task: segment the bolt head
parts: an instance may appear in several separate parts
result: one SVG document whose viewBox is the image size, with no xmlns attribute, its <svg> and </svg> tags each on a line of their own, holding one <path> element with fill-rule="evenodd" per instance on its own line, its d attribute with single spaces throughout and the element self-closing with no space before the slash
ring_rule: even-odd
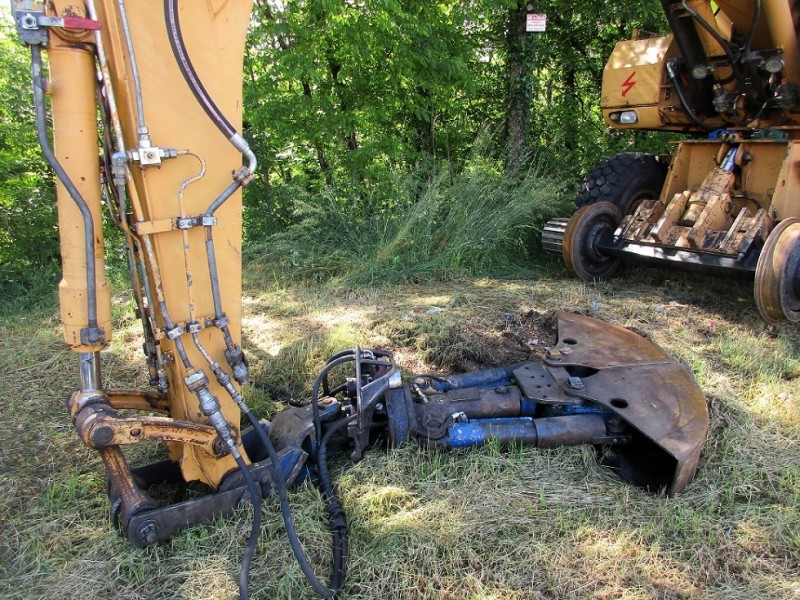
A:
<svg viewBox="0 0 800 600">
<path fill-rule="evenodd" d="M 158 524 L 154 521 L 147 521 L 140 526 L 137 533 L 141 541 L 149 545 L 158 541 Z"/>
</svg>

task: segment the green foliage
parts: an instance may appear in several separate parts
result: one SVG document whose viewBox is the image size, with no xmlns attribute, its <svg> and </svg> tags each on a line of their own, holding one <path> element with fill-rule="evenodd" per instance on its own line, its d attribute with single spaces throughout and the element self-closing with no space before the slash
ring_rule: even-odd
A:
<svg viewBox="0 0 800 600">
<path fill-rule="evenodd" d="M 356 196 L 351 202 L 364 202 L 384 207 L 367 215 L 354 212 L 338 201 L 336 188 L 322 199 L 296 200 L 295 223 L 261 243 L 251 244 L 250 255 L 264 268 L 275 271 L 279 279 L 299 278 L 317 280 L 334 277 L 349 283 L 358 283 L 404 279 L 461 277 L 469 274 L 507 272 L 526 263 L 530 253 L 531 228 L 564 210 L 568 201 L 552 173 L 541 167 L 531 168 L 515 181 L 504 176 L 500 164 L 478 154 L 463 169 L 445 168 L 430 177 L 424 170 L 414 174 L 395 174 L 392 179 L 394 207 L 388 207 L 385 198 Z"/>
<path fill-rule="evenodd" d="M 0 22 L 0 291 L 6 294 L 37 286 L 43 281 L 51 282 L 57 265 L 58 247 L 56 228 L 56 215 L 53 185 L 36 140 L 35 127 L 30 79 L 29 52 L 19 44 L 12 26 L 4 20 Z"/>
<path fill-rule="evenodd" d="M 245 97 L 247 132 L 265 162 L 261 188 L 293 182 L 315 192 L 334 183 L 344 187 L 353 186 L 368 194 L 383 187 L 383 176 L 401 166 L 413 166 L 421 160 L 457 152 L 463 159 L 477 130 L 464 126 L 465 108 L 475 84 L 470 63 L 476 59 L 472 41 L 465 29 L 466 16 L 459 2 L 413 3 L 383 0 L 368 3 L 311 1 L 288 1 L 278 10 L 273 2 L 261 1 L 255 5 L 255 24 L 251 29 L 247 53 Z M 269 207 L 279 221 L 286 217 L 286 207 L 280 204 Z"/>
<path fill-rule="evenodd" d="M 536 2 L 537 10 L 548 14 L 548 31 L 536 39 L 533 62 L 534 93 L 531 105 L 531 150 L 554 149 L 565 172 L 574 178 L 582 177 L 601 158 L 635 147 L 639 150 L 663 150 L 662 136 L 654 136 L 645 132 L 608 132 L 599 108 L 603 68 L 616 43 L 630 37 L 634 29 L 663 32 L 668 30 L 660 3 L 652 0 L 628 3 L 621 7 L 619 3 L 597 0 L 581 3 L 579 8 L 564 0 Z"/>
<path fill-rule="evenodd" d="M 527 3 L 517 0 L 444 0 L 435 2 L 290 0 L 282 2 L 257 0 L 245 63 L 246 134 L 262 162 L 261 174 L 245 195 L 247 239 L 256 241 L 297 221 L 305 214 L 300 205 L 317 202 L 361 217 L 403 207 L 403 190 L 395 189 L 396 177 L 419 180 L 421 171 L 436 172 L 441 161 L 459 168 L 471 157 L 473 142 L 487 128 L 497 131 L 487 154 L 503 160 L 510 118 L 524 120 L 525 144 L 519 149 L 524 157 L 547 156 L 558 168 L 563 182 L 574 187 L 599 158 L 632 148 L 663 152 L 661 137 L 641 132 L 607 132 L 598 107 L 603 66 L 615 43 L 630 36 L 634 28 L 653 31 L 666 29 L 658 1 L 646 0 L 621 7 L 606 0 L 594 0 L 577 5 L 560 0 L 544 0 L 535 4 L 536 11 L 548 14 L 548 32 L 528 35 L 523 45 L 510 29 Z M 509 80 L 514 64 L 524 69 L 524 84 L 513 86 Z M 524 94 L 520 110 L 508 112 L 515 94 Z"/>
<path fill-rule="evenodd" d="M 295 0 L 256 0 L 245 60 L 245 133 L 262 164 L 257 180 L 245 191 L 245 243 L 256 244 L 287 228 L 325 227 L 315 235 L 321 240 L 344 231 L 355 247 L 373 244 L 376 230 L 385 255 L 389 248 L 405 254 L 404 242 L 386 236 L 405 236 L 396 223 L 431 219 L 449 230 L 416 242 L 423 256 L 438 254 L 441 265 L 424 267 L 431 272 L 480 267 L 483 260 L 499 265 L 497 256 L 484 259 L 484 241 L 468 236 L 460 244 L 449 239 L 458 233 L 473 234 L 467 220 L 464 227 L 452 226 L 459 206 L 468 206 L 470 215 L 482 214 L 475 205 L 485 201 L 487 214 L 513 196 L 525 198 L 533 158 L 547 156 L 549 167 L 558 171 L 562 198 L 600 158 L 626 149 L 661 150 L 659 137 L 638 132 L 607 133 L 598 108 L 602 70 L 614 43 L 629 36 L 633 28 L 664 30 L 658 1 L 646 0 L 620 7 L 605 0 L 593 0 L 576 5 L 560 0 L 535 2 L 536 11 L 548 14 L 548 32 L 528 35 L 526 44 L 512 44 L 511 16 L 526 8 L 522 0 L 439 0 L 434 2 Z M 27 53 L 7 22 L 0 31 L 0 286 L 29 289 L 37 281 L 52 281 L 57 267 L 56 217 L 52 180 L 35 141 Z M 496 170 L 503 163 L 510 118 L 524 120 L 526 135 L 519 175 L 505 182 Z M 375 262 L 399 273 L 413 270 L 412 253 L 396 261 L 376 252 Z M 513 64 L 524 65 L 524 87 L 509 87 L 509 70 Z M 514 88 L 525 95 L 521 111 L 507 111 Z M 343 274 L 348 257 L 337 267 L 326 256 L 329 271 Z M 548 213 L 566 212 L 547 198 Z M 473 196 L 459 189 L 469 179 Z M 525 253 L 510 251 L 502 261 Z M 111 239 L 111 255 L 121 254 Z M 481 168 L 472 157 L 481 155 Z"/>
</svg>

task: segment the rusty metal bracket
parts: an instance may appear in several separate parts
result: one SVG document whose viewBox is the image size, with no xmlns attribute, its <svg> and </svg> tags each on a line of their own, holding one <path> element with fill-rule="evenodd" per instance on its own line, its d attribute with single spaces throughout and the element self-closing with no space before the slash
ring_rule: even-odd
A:
<svg viewBox="0 0 800 600">
<path fill-rule="evenodd" d="M 629 330 L 580 315 L 560 313 L 558 319 L 559 341 L 556 347 L 561 354 L 544 359 L 547 365 L 590 375 L 582 377 L 584 390 L 562 390 L 589 400 L 614 413 L 642 436 L 642 444 L 632 444 L 616 447 L 602 459 L 604 463 L 619 471 L 620 475 L 636 484 L 651 488 L 667 484 L 668 493 L 675 494 L 684 488 L 694 476 L 709 423 L 708 409 L 702 392 L 687 367 L 673 359 L 653 343 Z"/>
<path fill-rule="evenodd" d="M 244 502 L 250 502 L 249 494 L 239 471 L 232 471 L 224 481 L 219 491 L 194 499 L 159 507 L 145 507 L 124 520 L 119 518 L 119 526 L 134 546 L 141 547 L 169 539 L 187 527 L 211 523 L 215 517 L 231 515 L 236 508 Z M 308 455 L 296 446 L 282 450 L 278 454 L 279 469 L 286 482 L 286 486 L 293 485 L 302 475 Z M 251 464 L 250 471 L 254 480 L 260 485 L 262 496 L 268 496 L 273 486 L 273 467 L 271 461 Z M 154 465 L 163 469 L 151 468 L 147 471 L 140 469 L 133 471 L 141 478 L 145 479 L 145 485 L 156 483 L 173 483 L 168 475 L 160 481 L 152 475 L 148 478 L 140 477 L 145 473 L 170 473 L 167 463 Z M 181 481 L 179 473 L 174 472 L 175 484 Z M 112 502 L 114 502 L 115 490 L 111 490 Z"/>
<path fill-rule="evenodd" d="M 97 450 L 113 446 L 129 445 L 147 441 L 175 442 L 202 448 L 212 454 L 219 455 L 222 449 L 216 430 L 213 426 L 156 416 L 121 417 L 116 409 L 129 409 L 165 412 L 164 397 L 158 394 L 130 394 L 126 391 L 113 391 L 111 396 L 99 395 L 94 397 L 88 402 L 82 402 L 81 393 L 76 391 L 69 397 L 67 404 L 75 426 L 84 444 Z"/>
</svg>

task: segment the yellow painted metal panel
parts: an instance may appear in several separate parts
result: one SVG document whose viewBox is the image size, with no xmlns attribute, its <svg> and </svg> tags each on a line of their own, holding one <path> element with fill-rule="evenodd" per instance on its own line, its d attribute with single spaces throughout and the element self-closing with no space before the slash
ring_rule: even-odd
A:
<svg viewBox="0 0 800 600">
<path fill-rule="evenodd" d="M 161 166 L 143 169 L 132 164 L 133 185 L 132 208 L 136 221 L 168 221 L 178 217 L 200 215 L 232 181 L 231 173 L 242 165 L 241 156 L 210 121 L 187 86 L 174 58 L 167 34 L 162 0 L 139 0 L 125 3 L 141 82 L 145 121 L 154 146 L 190 151 L 204 158 L 207 166 L 205 177 L 187 186 L 180 202 L 178 193 L 183 183 L 200 172 L 200 162 L 189 154 L 165 160 Z M 223 114 L 237 127 L 241 126 L 242 110 L 241 92 L 243 52 L 251 2 L 179 2 L 179 12 L 186 49 L 201 80 Z M 176 229 L 150 234 L 155 264 L 161 281 L 150 272 L 152 289 L 162 292 L 169 315 L 176 324 L 214 314 L 203 227 L 195 227 L 184 234 Z M 241 192 L 236 192 L 215 214 L 218 224 L 213 228 L 224 310 L 230 318 L 230 328 L 235 341 L 241 337 Z M 137 148 L 137 114 L 133 76 L 116 1 L 104 0 L 96 7 L 104 26 L 102 34 L 111 70 L 126 147 Z M 186 446 L 172 445 L 171 456 L 180 461 L 184 478 L 216 485 L 236 465 L 230 456 L 220 459 L 204 451 Z M 178 358 L 173 341 L 163 340 L 162 344 L 169 361 L 171 417 L 205 423 L 195 396 L 182 384 L 187 370 Z M 199 333 L 200 341 L 216 362 L 225 365 L 223 336 L 218 329 L 206 328 Z M 239 410 L 211 376 L 210 390 L 221 401 L 223 416 L 239 430 Z M 187 335 L 182 338 L 193 367 L 209 372 L 208 366 Z"/>
<path fill-rule="evenodd" d="M 54 37 L 49 47 L 50 80 L 48 86 L 50 92 L 54 134 L 54 151 L 57 158 L 89 207 L 94 223 L 98 324 L 104 330 L 106 342 L 111 339 L 111 309 L 109 288 L 104 269 L 102 220 L 95 97 L 95 71 L 93 55 L 87 49 L 67 44 Z M 84 221 L 80 211 L 60 180 L 57 187 L 62 274 L 59 290 L 61 315 L 66 343 L 76 352 L 92 352 L 100 350 L 104 345 L 89 345 L 81 343 L 81 331 L 88 324 L 88 298 Z"/>
</svg>

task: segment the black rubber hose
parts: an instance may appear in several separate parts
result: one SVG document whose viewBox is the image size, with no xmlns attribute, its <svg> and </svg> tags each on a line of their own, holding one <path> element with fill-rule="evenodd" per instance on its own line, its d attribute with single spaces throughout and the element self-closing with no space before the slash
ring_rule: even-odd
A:
<svg viewBox="0 0 800 600">
<path fill-rule="evenodd" d="M 321 439 L 321 423 L 318 404 L 320 386 L 325 392 L 328 388 L 327 376 L 334 367 L 352 361 L 356 361 L 357 355 L 355 350 L 346 350 L 335 354 L 327 363 L 313 384 L 311 402 L 314 426 L 318 445 Z M 359 352 L 358 357 L 358 363 L 380 366 L 392 367 L 394 363 L 377 360 L 360 358 L 361 354 Z M 391 353 L 386 351 L 373 351 L 373 355 L 383 357 L 391 356 Z M 338 386 L 335 391 L 340 391 L 341 386 Z"/>
<path fill-rule="evenodd" d="M 682 0 L 682 6 L 718 43 L 722 48 L 729 60 L 732 68 L 737 69 L 736 64 L 739 58 L 735 56 L 732 50 L 732 45 L 729 41 L 724 39 L 707 21 L 700 16 L 698 12 L 688 6 L 686 0 Z"/>
<path fill-rule="evenodd" d="M 684 110 L 693 122 L 699 127 L 705 131 L 713 131 L 714 128 L 704 123 L 689 104 L 683 92 L 678 76 L 675 60 L 667 60 L 666 67 L 669 78 L 672 83 L 679 100 Z"/>
<path fill-rule="evenodd" d="M 332 436 L 342 428 L 357 418 L 356 414 L 336 422 L 328 428 L 320 443 L 317 466 L 321 489 L 325 497 L 330 523 L 334 546 L 333 551 L 334 562 L 331 580 L 331 586 L 337 590 L 343 585 L 346 574 L 346 566 L 348 554 L 348 547 L 347 526 L 343 509 L 335 495 L 330 479 L 327 464 L 327 446 Z"/>
<path fill-rule="evenodd" d="M 249 468 L 240 454 L 236 453 L 234 457 L 246 483 L 252 501 L 254 513 L 252 525 L 246 549 L 241 563 L 239 578 L 239 586 L 240 600 L 248 600 L 249 596 L 249 577 L 250 565 L 252 561 L 261 527 L 262 519 L 260 486 L 256 486 Z"/>
<path fill-rule="evenodd" d="M 206 113 L 219 130 L 229 139 L 236 135 L 237 131 L 225 117 L 208 94 L 193 66 L 186 50 L 181 31 L 177 7 L 177 0 L 166 0 L 164 4 L 168 35 L 174 56 L 181 72 L 195 97 Z"/>
<path fill-rule="evenodd" d="M 354 351 L 345 351 L 337 354 L 333 359 L 329 360 L 314 382 L 312 390 L 311 404 L 316 437 L 317 442 L 313 458 L 316 460 L 316 455 L 322 438 L 321 425 L 321 421 L 319 411 L 319 391 L 322 384 L 330 371 L 337 366 L 355 360 L 355 355 Z"/>
<path fill-rule="evenodd" d="M 753 21 L 745 39 L 743 50 L 746 56 L 751 51 L 753 39 L 760 19 L 762 6 L 762 0 L 755 0 L 754 5 L 754 12 Z"/>
<path fill-rule="evenodd" d="M 726 55 L 733 73 L 733 77 L 742 89 L 747 88 L 747 81 L 740 68 L 739 61 L 741 54 L 738 55 L 734 54 L 733 46 L 729 41 L 724 39 L 711 25 L 700 16 L 698 12 L 688 6 L 686 0 L 682 0 L 682 5 L 687 12 L 719 43 Z"/>
<path fill-rule="evenodd" d="M 280 501 L 282 516 L 290 544 L 296 559 L 304 575 L 315 592 L 323 598 L 334 598 L 342 582 L 334 589 L 328 588 L 318 579 L 305 554 L 295 529 L 288 502 L 288 495 L 285 481 L 280 470 L 278 456 L 264 426 L 259 422 L 249 408 L 242 408 L 246 416 L 253 426 L 260 440 L 265 447 L 273 467 L 273 482 Z M 331 579 L 337 579 L 334 572 Z"/>
</svg>

